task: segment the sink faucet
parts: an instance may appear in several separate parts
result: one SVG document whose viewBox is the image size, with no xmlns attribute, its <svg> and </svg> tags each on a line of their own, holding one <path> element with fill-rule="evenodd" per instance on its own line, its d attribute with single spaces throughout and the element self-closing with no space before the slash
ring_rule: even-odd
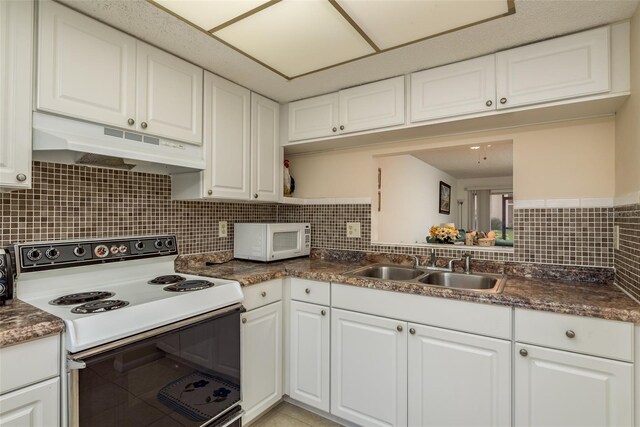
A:
<svg viewBox="0 0 640 427">
<path fill-rule="evenodd" d="M 414 268 L 429 269 L 436 269 L 436 262 L 437 258 L 436 257 L 436 253 L 435 249 L 431 249 L 430 253 L 429 264 L 428 266 L 421 266 L 419 262 L 419 258 L 418 255 L 413 255 L 413 256 L 415 263 Z"/>
<path fill-rule="evenodd" d="M 464 273 L 466 274 L 470 274 L 471 272 L 471 254 L 469 253 L 465 253 L 458 259 L 452 258 L 454 259 L 449 260 L 448 267 L 449 271 L 453 271 L 453 263 L 457 261 L 463 261 L 464 263 Z"/>
</svg>

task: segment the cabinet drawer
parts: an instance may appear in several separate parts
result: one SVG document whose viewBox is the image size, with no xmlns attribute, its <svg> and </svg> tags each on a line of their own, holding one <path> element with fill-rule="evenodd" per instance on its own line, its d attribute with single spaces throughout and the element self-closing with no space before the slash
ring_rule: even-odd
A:
<svg viewBox="0 0 640 427">
<path fill-rule="evenodd" d="M 59 375 L 59 368 L 60 340 L 59 335 L 53 335 L 48 337 L 6 347 L 0 349 L 0 394 L 1 394 Z"/>
<path fill-rule="evenodd" d="M 282 300 L 282 279 L 276 279 L 255 285 L 248 286 L 243 288 L 244 298 L 243 306 L 248 310 L 251 310 L 275 302 Z"/>
<path fill-rule="evenodd" d="M 0 397 L 0 426 L 49 427 L 55 427 L 60 426 L 60 380 L 56 377 L 44 382 L 39 383 L 4 395 Z"/>
<path fill-rule="evenodd" d="M 515 337 L 516 341 L 567 350 L 575 352 L 628 361 L 633 361 L 633 324 L 624 322 L 553 313 L 516 309 L 515 314 Z"/>
<path fill-rule="evenodd" d="M 291 299 L 321 305 L 330 305 L 330 284 L 326 282 L 322 282 L 296 278 L 291 278 Z"/>
</svg>

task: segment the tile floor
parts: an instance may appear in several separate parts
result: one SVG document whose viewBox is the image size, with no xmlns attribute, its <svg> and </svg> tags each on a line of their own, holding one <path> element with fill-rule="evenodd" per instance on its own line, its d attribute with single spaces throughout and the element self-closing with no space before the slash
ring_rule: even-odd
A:
<svg viewBox="0 0 640 427">
<path fill-rule="evenodd" d="M 337 427 L 341 425 L 308 411 L 286 402 L 282 402 L 277 406 L 250 425 L 250 427 Z"/>
</svg>

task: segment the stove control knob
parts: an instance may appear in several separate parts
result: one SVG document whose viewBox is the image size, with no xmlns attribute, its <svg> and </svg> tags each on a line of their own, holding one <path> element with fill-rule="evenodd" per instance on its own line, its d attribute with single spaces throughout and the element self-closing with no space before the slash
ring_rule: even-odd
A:
<svg viewBox="0 0 640 427">
<path fill-rule="evenodd" d="M 174 243 L 173 239 L 167 239 L 165 242 L 166 247 L 171 249 L 172 248 L 174 247 Z"/>
<path fill-rule="evenodd" d="M 116 254 L 120 251 L 119 250 L 118 246 L 112 245 L 114 246 L 111 246 L 110 251 L 112 254 Z"/>
<path fill-rule="evenodd" d="M 42 251 L 34 248 L 27 252 L 27 258 L 32 261 L 37 261 L 41 259 L 42 257 Z"/>
<path fill-rule="evenodd" d="M 135 243 L 135 248 L 140 251 L 144 249 L 145 245 L 144 242 L 140 241 L 139 241 Z"/>
<path fill-rule="evenodd" d="M 86 251 L 82 246 L 78 246 L 74 248 L 73 253 L 78 257 L 82 257 L 85 255 Z"/>
<path fill-rule="evenodd" d="M 118 251 L 122 254 L 126 254 L 128 250 L 128 247 L 125 245 L 123 244 L 119 246 Z"/>
<path fill-rule="evenodd" d="M 60 254 L 59 250 L 57 248 L 53 248 L 53 247 L 46 250 L 45 255 L 47 258 L 53 260 L 58 258 Z"/>
<path fill-rule="evenodd" d="M 4 279 L 5 275 L 4 271 L 2 270 L 0 270 L 0 280 Z"/>
<path fill-rule="evenodd" d="M 6 293 L 6 289 L 7 289 L 4 283 L 0 283 L 0 296 L 4 295 Z"/>
<path fill-rule="evenodd" d="M 102 258 L 103 258 L 109 255 L 109 248 L 105 245 L 99 245 L 95 247 L 94 252 L 97 257 Z"/>
<path fill-rule="evenodd" d="M 163 244 L 162 240 L 156 240 L 154 243 L 155 248 L 158 249 L 162 249 L 163 245 Z"/>
</svg>

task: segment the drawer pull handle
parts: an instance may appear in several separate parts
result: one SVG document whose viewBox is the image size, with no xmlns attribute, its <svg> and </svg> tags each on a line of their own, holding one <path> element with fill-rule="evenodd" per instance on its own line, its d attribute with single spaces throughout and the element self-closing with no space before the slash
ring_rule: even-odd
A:
<svg viewBox="0 0 640 427">
<path fill-rule="evenodd" d="M 242 318 L 242 322 L 244 325 L 247 321 L 247 319 L 246 318 Z"/>
<path fill-rule="evenodd" d="M 264 297 L 266 297 L 267 294 L 264 290 L 262 293 L 261 291 L 261 296 Z"/>
<path fill-rule="evenodd" d="M 486 102 L 486 106 L 489 107 L 491 107 L 493 103 L 493 101 L 491 100 L 487 100 Z"/>
<path fill-rule="evenodd" d="M 310 288 L 306 288 L 305 291 L 306 294 L 310 294 L 311 292 Z"/>
<path fill-rule="evenodd" d="M 507 98 L 504 98 L 504 97 L 500 99 L 500 103 L 502 104 L 506 104 L 507 102 Z"/>
<path fill-rule="evenodd" d="M 519 352 L 521 356 L 525 357 L 528 356 L 528 351 L 525 349 L 521 349 Z"/>
<path fill-rule="evenodd" d="M 322 309 L 324 310 L 321 310 L 321 315 L 324 316 L 326 315 L 326 310 Z"/>
<path fill-rule="evenodd" d="M 409 333 L 413 335 L 417 332 L 416 331 L 414 328 L 410 328 L 409 332 L 411 332 Z"/>
<path fill-rule="evenodd" d="M 336 132 L 337 130 L 336 126 L 335 128 L 334 126 L 332 129 L 333 132 Z"/>
<path fill-rule="evenodd" d="M 397 329 L 398 332 L 402 332 L 403 331 L 403 327 L 400 325 L 398 325 L 396 329 Z"/>
<path fill-rule="evenodd" d="M 565 334 L 567 337 L 571 339 L 575 337 L 576 335 L 574 331 L 572 330 L 567 330 Z"/>
</svg>

